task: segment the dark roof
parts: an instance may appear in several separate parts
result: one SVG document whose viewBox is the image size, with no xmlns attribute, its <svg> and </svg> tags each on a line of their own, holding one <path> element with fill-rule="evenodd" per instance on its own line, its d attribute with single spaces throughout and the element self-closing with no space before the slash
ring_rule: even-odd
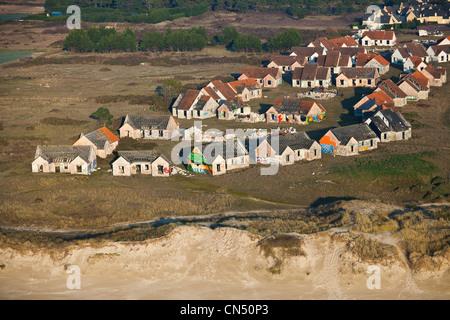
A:
<svg viewBox="0 0 450 320">
<path fill-rule="evenodd" d="M 343 67 L 341 69 L 341 74 L 345 74 L 348 78 L 353 79 L 357 78 L 368 79 L 373 79 L 375 78 L 377 69 L 375 68 L 357 68 L 349 67 L 351 68 Z"/>
<path fill-rule="evenodd" d="M 312 101 L 305 101 L 294 99 L 277 99 L 272 107 L 279 113 L 292 114 L 307 115 L 313 106 L 317 104 L 319 108 L 322 112 L 326 111 L 319 103 Z"/>
<path fill-rule="evenodd" d="M 340 52 L 336 51 L 331 51 L 327 54 L 325 62 L 324 67 L 334 67 L 338 66 L 340 56 Z"/>
<path fill-rule="evenodd" d="M 158 154 L 152 151 L 121 151 L 119 152 L 118 153 L 119 157 L 123 157 L 124 159 L 130 163 L 137 162 L 150 162 L 150 163 L 157 159 L 159 156 Z"/>
<path fill-rule="evenodd" d="M 300 55 L 294 56 L 278 55 L 274 55 L 270 57 L 270 62 L 273 62 L 280 66 L 290 66 L 296 62 L 297 62 L 302 65 L 305 63 L 306 57 L 307 56 L 298 56 Z"/>
<path fill-rule="evenodd" d="M 303 56 L 310 57 L 316 53 L 320 55 L 322 54 L 324 49 L 321 47 L 293 47 L 291 50 L 291 52 L 296 54 L 298 56 Z"/>
<path fill-rule="evenodd" d="M 326 80 L 330 78 L 329 75 L 329 68 L 323 67 L 318 67 L 318 64 L 314 63 L 307 63 L 304 67 L 300 68 L 296 68 L 292 76 L 292 79 L 297 80 L 302 80 L 306 81 L 315 80 Z"/>
<path fill-rule="evenodd" d="M 303 71 L 301 77 L 302 80 L 315 80 L 316 75 L 317 71 L 318 65 L 313 63 L 308 63 L 302 69 Z"/>
<path fill-rule="evenodd" d="M 401 132 L 407 130 L 411 128 L 411 124 L 407 121 L 401 113 L 397 111 L 397 112 L 390 109 L 386 109 L 381 111 L 380 111 L 384 117 L 388 120 L 389 124 L 393 129 L 393 130 L 397 132 Z"/>
<path fill-rule="evenodd" d="M 224 106 L 225 106 L 231 111 L 242 108 L 248 105 L 245 105 L 241 99 L 237 98 L 234 98 L 236 99 L 226 101 L 223 105 Z"/>
<path fill-rule="evenodd" d="M 442 52 L 446 52 L 444 53 L 450 54 L 450 45 L 434 45 L 436 46 L 432 46 L 433 52 L 434 50 L 435 55 L 439 55 Z"/>
<path fill-rule="evenodd" d="M 329 69 L 324 67 L 318 67 L 317 70 L 316 76 L 316 80 L 326 80 L 330 79 L 329 73 Z"/>
<path fill-rule="evenodd" d="M 446 74 L 446 69 L 442 68 L 435 68 L 434 66 L 430 65 L 428 65 L 425 69 L 428 73 L 432 75 L 435 79 L 439 79 Z"/>
<path fill-rule="evenodd" d="M 339 61 L 338 66 L 345 67 L 347 67 L 351 61 L 351 57 L 348 55 L 343 55 L 341 54 Z"/>
<path fill-rule="evenodd" d="M 278 154 L 282 154 L 288 146 L 293 150 L 310 149 L 315 141 L 310 138 L 306 132 L 298 132 L 291 134 L 277 135 L 278 139 L 279 146 L 278 150 Z M 273 138 L 270 136 L 266 138 L 268 142 L 273 149 L 272 142 Z M 276 141 L 276 139 L 273 140 Z"/>
<path fill-rule="evenodd" d="M 327 55 L 319 55 L 316 60 L 316 62 L 318 66 L 322 66 L 322 68 L 325 64 L 327 57 Z"/>
<path fill-rule="evenodd" d="M 59 163 L 70 162 L 79 156 L 81 158 L 86 162 L 89 163 L 89 159 L 92 154 L 94 150 L 92 146 L 79 146 L 57 145 L 44 145 L 42 146 L 37 146 L 35 158 L 41 157 L 50 163 Z"/>
<path fill-rule="evenodd" d="M 391 132 L 392 130 L 389 125 L 385 123 L 385 122 L 381 117 L 377 116 L 372 116 L 370 119 L 370 121 L 369 126 L 375 131 L 377 131 L 381 133 L 387 132 Z"/>
<path fill-rule="evenodd" d="M 346 145 L 350 141 L 352 137 L 359 142 L 360 141 L 368 140 L 377 138 L 377 136 L 370 128 L 366 123 L 361 123 L 359 124 L 351 125 L 333 129 L 330 130 L 335 136 L 341 143 L 341 144 Z"/>
<path fill-rule="evenodd" d="M 334 51 L 337 51 L 341 53 L 343 55 L 349 55 L 350 57 L 354 57 L 359 53 L 365 53 L 366 51 L 367 50 L 363 47 L 342 47 L 340 48 L 334 48 L 333 52 Z"/>
<path fill-rule="evenodd" d="M 248 153 L 244 146 L 239 147 L 240 144 L 236 140 L 232 139 L 227 140 L 222 142 L 214 142 L 202 145 L 202 153 L 205 160 L 209 164 L 213 162 L 217 157 L 217 156 L 221 155 L 225 160 L 241 156 L 247 155 Z M 219 153 L 215 154 L 217 150 Z"/>
<path fill-rule="evenodd" d="M 376 128 L 380 132 L 387 132 L 391 131 L 398 132 L 402 132 L 407 130 L 411 128 L 411 124 L 407 121 L 401 113 L 397 111 L 397 112 L 390 109 L 380 110 L 381 117 L 377 114 L 370 118 L 371 121 Z"/>
<path fill-rule="evenodd" d="M 167 115 L 159 116 L 151 116 L 131 115 L 127 115 L 124 122 L 128 123 L 131 126 L 135 129 L 146 130 L 157 130 L 166 129 L 170 120 L 171 116 L 165 116 Z"/>
<path fill-rule="evenodd" d="M 358 107 L 357 110 L 364 111 L 372 109 L 374 106 L 378 106 L 375 98 L 373 98 L 368 100 Z"/>
</svg>

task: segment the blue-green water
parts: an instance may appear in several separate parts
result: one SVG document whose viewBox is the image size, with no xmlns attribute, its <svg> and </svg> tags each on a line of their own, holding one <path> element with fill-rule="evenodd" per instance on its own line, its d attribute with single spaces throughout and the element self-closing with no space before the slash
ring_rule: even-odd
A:
<svg viewBox="0 0 450 320">
<path fill-rule="evenodd" d="M 0 21 L 15 20 L 20 19 L 27 16 L 27 14 L 3 14 L 5 15 L 0 15 Z"/>
<path fill-rule="evenodd" d="M 31 53 L 33 52 L 0 52 L 0 64 L 13 61 L 27 57 L 33 54 Z"/>
</svg>

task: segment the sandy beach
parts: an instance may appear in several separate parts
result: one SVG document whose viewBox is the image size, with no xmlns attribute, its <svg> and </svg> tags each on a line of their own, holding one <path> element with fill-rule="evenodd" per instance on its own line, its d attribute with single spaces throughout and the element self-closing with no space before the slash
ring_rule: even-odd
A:
<svg viewBox="0 0 450 320">
<path fill-rule="evenodd" d="M 358 260 L 348 252 L 345 241 L 336 240 L 332 232 L 303 236 L 305 256 L 293 257 L 285 260 L 279 274 L 274 274 L 268 271 L 274 261 L 263 254 L 258 244 L 261 238 L 243 231 L 227 228 L 212 229 L 195 227 L 179 227 L 163 238 L 137 243 L 110 243 L 99 248 L 90 246 L 72 247 L 64 252 L 48 252 L 20 253 L 11 249 L 0 250 L 0 264 L 4 265 L 0 272 L 0 299 L 7 299 L 213 299 L 401 299 L 449 299 L 450 293 L 448 265 L 434 272 L 415 274 L 400 260 L 388 265 L 379 264 L 381 289 L 371 289 L 367 288 L 367 279 L 371 276 L 367 272 L 368 264 Z M 80 289 L 68 289 L 67 279 L 73 275 L 66 272 L 69 265 L 79 266 L 80 272 Z"/>
</svg>

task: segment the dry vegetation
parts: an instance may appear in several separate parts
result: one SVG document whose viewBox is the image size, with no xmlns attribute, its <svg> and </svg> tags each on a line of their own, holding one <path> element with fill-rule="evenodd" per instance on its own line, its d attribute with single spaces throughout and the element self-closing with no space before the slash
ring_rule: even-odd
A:
<svg viewBox="0 0 450 320">
<path fill-rule="evenodd" d="M 306 256 L 306 252 L 302 249 L 303 241 L 302 239 L 295 235 L 289 235 L 283 234 L 261 240 L 258 245 L 266 258 L 271 258 L 273 261 L 273 265 L 267 270 L 273 274 L 280 274 L 283 263 L 287 258 L 295 256 Z"/>
</svg>

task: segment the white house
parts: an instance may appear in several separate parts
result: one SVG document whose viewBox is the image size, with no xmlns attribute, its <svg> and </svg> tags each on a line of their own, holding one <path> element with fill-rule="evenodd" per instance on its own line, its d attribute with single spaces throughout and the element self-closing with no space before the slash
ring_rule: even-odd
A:
<svg viewBox="0 0 450 320">
<path fill-rule="evenodd" d="M 397 43 L 397 39 L 394 31 L 365 31 L 362 36 L 361 39 L 361 45 L 366 46 L 393 46 Z"/>
</svg>

